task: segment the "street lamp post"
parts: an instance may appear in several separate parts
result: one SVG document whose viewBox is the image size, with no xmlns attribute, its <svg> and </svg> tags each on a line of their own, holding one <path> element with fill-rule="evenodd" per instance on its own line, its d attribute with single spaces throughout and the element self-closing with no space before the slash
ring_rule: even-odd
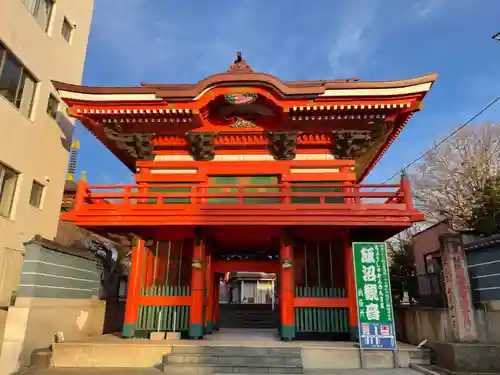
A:
<svg viewBox="0 0 500 375">
<path fill-rule="evenodd" d="M 492 37 L 492 39 L 494 39 L 498 41 L 500 41 L 500 32 L 495 33 Z"/>
</svg>

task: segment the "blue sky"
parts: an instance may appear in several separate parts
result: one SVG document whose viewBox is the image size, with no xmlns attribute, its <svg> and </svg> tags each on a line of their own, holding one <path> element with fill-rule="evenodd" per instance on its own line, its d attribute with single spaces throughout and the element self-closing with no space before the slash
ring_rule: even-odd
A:
<svg viewBox="0 0 500 375">
<path fill-rule="evenodd" d="M 415 116 L 366 180 L 373 183 L 382 182 L 473 115 L 500 93 L 500 43 L 491 39 L 493 33 L 500 30 L 500 8 L 497 0 L 310 0 L 306 1 L 286 0 L 197 0 L 96 0 L 83 84 L 103 86 L 137 85 L 141 82 L 168 83 L 194 83 L 209 75 L 225 71 L 239 50 L 256 71 L 270 73 L 283 80 L 330 79 L 358 76 L 363 80 L 387 80 L 408 78 L 434 72 L 441 74 L 426 99 L 423 111 Z M 80 125 L 79 134 L 82 147 L 79 157 L 79 170 L 87 170 L 90 184 L 128 183 L 133 181 L 132 173 Z M 476 121 L 500 121 L 500 102 Z"/>
</svg>

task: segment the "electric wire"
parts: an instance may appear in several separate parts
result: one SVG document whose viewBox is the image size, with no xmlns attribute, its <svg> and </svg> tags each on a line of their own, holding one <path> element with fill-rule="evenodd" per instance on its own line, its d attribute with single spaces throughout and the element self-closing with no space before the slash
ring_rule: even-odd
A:
<svg viewBox="0 0 500 375">
<path fill-rule="evenodd" d="M 394 178 L 398 176 L 401 172 L 405 172 L 407 169 L 426 156 L 441 145 L 446 142 L 457 134 L 461 130 L 467 126 L 473 121 L 480 116 L 494 105 L 500 100 L 500 96 L 498 96 L 484 107 L 478 112 L 464 123 L 457 128 L 447 136 L 435 144 L 434 146 L 423 153 L 409 163 L 404 165 L 402 169 L 394 174 L 383 182 L 380 184 L 384 184 L 390 181 Z M 377 191 L 377 188 L 373 189 Z"/>
</svg>

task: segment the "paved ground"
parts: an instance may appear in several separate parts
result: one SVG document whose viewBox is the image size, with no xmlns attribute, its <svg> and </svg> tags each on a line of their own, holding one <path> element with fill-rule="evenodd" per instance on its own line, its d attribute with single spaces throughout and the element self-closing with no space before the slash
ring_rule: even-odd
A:
<svg viewBox="0 0 500 375">
<path fill-rule="evenodd" d="M 164 373 L 156 369 L 149 369 L 111 368 L 103 368 L 71 369 L 65 369 L 57 368 L 59 369 L 54 369 L 34 371 L 30 371 L 25 375 L 159 375 Z M 361 370 L 349 370 L 332 372 L 325 375 L 395 375 L 419 375 L 420 373 L 410 369 L 399 369 L 377 370 L 371 369 Z M 246 374 L 238 374 L 242 375 Z"/>
</svg>

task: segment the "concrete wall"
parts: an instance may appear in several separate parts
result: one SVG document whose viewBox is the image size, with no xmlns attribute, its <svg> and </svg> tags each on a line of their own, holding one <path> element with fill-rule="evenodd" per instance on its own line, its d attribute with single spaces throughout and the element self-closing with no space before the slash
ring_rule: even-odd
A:
<svg viewBox="0 0 500 375">
<path fill-rule="evenodd" d="M 55 334 L 62 331 L 65 340 L 83 340 L 93 336 L 98 336 L 102 334 L 106 302 L 95 299 L 21 298 L 16 299 L 16 305 L 10 308 L 8 312 L 6 329 L 0 357 L 0 375 L 9 374 L 30 364 L 32 352 L 37 349 L 48 348 L 54 341 Z"/>
<path fill-rule="evenodd" d="M 56 0 L 47 32 L 40 26 L 21 0 L 1 0 L 0 5 L 0 42 L 13 53 L 38 81 L 31 115 L 26 116 L 0 95 L 0 162 L 20 173 L 17 184 L 12 212 L 9 218 L 0 217 L 0 308 L 8 307 L 12 292 L 16 290 L 19 279 L 19 273 L 23 260 L 23 244 L 37 233 L 51 240 L 56 235 L 62 196 L 68 162 L 68 147 L 71 140 L 73 124 L 64 114 L 57 122 L 46 113 L 49 94 L 55 94 L 51 80 L 58 80 L 76 84 L 81 82 L 94 0 Z M 33 180 L 45 185 L 41 208 L 36 208 L 28 203 Z M 61 34 L 62 23 L 65 18 L 75 26 L 70 43 L 65 40 Z M 66 111 L 61 105 L 60 110 Z"/>
<path fill-rule="evenodd" d="M 54 341 L 55 333 L 62 332 L 65 340 L 83 340 L 89 337 L 101 335 L 104 327 L 106 303 L 97 299 L 100 285 L 100 268 L 96 260 L 63 252 L 62 249 L 47 248 L 43 239 L 27 243 L 25 260 L 21 272 L 21 281 L 15 304 L 8 309 L 4 338 L 0 354 L 0 375 L 8 374 L 30 364 L 31 356 L 34 350 L 48 348 Z"/>
<path fill-rule="evenodd" d="M 429 254 L 441 251 L 440 250 L 439 236 L 450 231 L 450 223 L 447 221 L 443 221 L 432 226 L 416 234 L 412 237 L 413 241 L 413 247 L 414 251 L 415 263 L 417 274 L 426 274 L 427 272 L 425 264 L 425 257 Z"/>
<path fill-rule="evenodd" d="M 453 336 L 451 326 L 451 322 L 447 309 L 441 309 L 410 307 L 406 308 L 402 307 L 395 310 L 396 326 L 398 339 L 417 346 L 423 340 L 427 339 L 432 347 L 432 342 L 441 341 L 453 341 Z M 486 313 L 484 309 L 476 309 L 475 312 L 478 335 L 478 342 L 487 344 L 494 343 L 500 343 L 500 310 L 496 310 L 497 306 L 490 306 L 490 308 Z"/>
</svg>

